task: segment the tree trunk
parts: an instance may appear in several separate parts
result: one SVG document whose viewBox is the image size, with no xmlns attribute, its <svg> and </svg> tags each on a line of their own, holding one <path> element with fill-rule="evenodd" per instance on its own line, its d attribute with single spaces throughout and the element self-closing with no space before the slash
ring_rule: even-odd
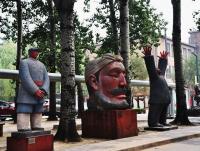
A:
<svg viewBox="0 0 200 151">
<path fill-rule="evenodd" d="M 77 87 L 78 101 L 78 118 L 81 118 L 82 114 L 84 110 L 84 100 L 82 86 L 80 82 L 78 82 L 76 83 Z M 81 75 L 82 74 L 81 69 L 80 62 L 76 61 L 75 65 L 76 67 L 76 73 L 77 75 Z"/>
<path fill-rule="evenodd" d="M 75 0 L 54 0 L 54 2 L 60 16 L 60 20 L 61 40 L 61 115 L 57 132 L 55 136 L 55 140 L 70 141 L 80 141 L 80 137 L 77 132 L 76 126 L 75 115 L 76 117 L 75 104 L 75 60 L 74 39 L 74 16 L 73 11 Z"/>
<path fill-rule="evenodd" d="M 172 123 L 172 124 L 185 125 L 191 124 L 188 118 L 187 112 L 186 99 L 184 88 L 184 82 L 182 64 L 182 60 L 181 41 L 181 0 L 172 0 L 173 12 L 173 31 L 172 35 L 173 45 L 174 54 L 175 66 L 175 73 L 176 89 L 176 93 L 177 107 L 175 120 Z"/>
<path fill-rule="evenodd" d="M 81 118 L 82 116 L 82 114 L 84 110 L 84 99 L 83 95 L 82 86 L 80 82 L 77 83 L 78 97 L 78 118 Z"/>
<path fill-rule="evenodd" d="M 47 0 L 49 13 L 49 17 L 50 31 L 50 48 L 51 52 L 50 57 L 51 62 L 50 67 L 50 71 L 51 73 L 55 73 L 56 71 L 56 67 L 55 69 L 56 64 L 55 60 L 56 58 L 55 53 L 56 49 L 54 48 L 56 48 L 55 37 L 55 27 L 54 14 L 52 0 Z M 49 111 L 49 115 L 48 120 L 52 121 L 53 120 L 57 120 L 56 113 L 56 82 L 50 82 L 50 99 L 49 104 L 50 102 Z"/>
<path fill-rule="evenodd" d="M 19 70 L 19 66 L 21 57 L 22 49 L 22 15 L 21 0 L 17 0 L 17 32 L 18 30 L 17 37 L 17 49 L 16 64 L 16 70 Z M 15 96 L 15 100 L 14 98 L 15 104 L 16 109 L 17 107 L 17 102 L 16 104 L 18 94 L 19 86 L 19 80 L 16 80 Z M 16 113 L 17 114 L 16 112 L 14 118 L 14 123 L 16 123 L 17 119 Z"/>
<path fill-rule="evenodd" d="M 118 35 L 117 24 L 115 12 L 113 1 L 114 0 L 109 0 L 110 15 L 110 20 L 112 29 L 112 33 L 113 45 L 112 43 L 114 52 L 116 55 L 119 54 L 119 46 Z"/>
<path fill-rule="evenodd" d="M 127 100 L 131 108 L 133 105 L 133 104 L 131 100 L 131 90 L 130 86 L 129 69 L 129 54 L 130 50 L 129 35 L 129 15 L 128 0 L 120 0 L 120 42 L 121 48 L 120 53 L 123 59 L 123 63 L 125 67 L 126 71 L 126 78 L 128 85 Z"/>
</svg>

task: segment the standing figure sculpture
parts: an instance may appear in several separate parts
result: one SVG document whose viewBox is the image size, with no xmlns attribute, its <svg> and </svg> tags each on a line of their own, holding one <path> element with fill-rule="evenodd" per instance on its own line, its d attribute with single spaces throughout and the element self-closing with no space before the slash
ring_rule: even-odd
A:
<svg viewBox="0 0 200 151">
<path fill-rule="evenodd" d="M 122 62 L 124 60 L 118 55 L 106 54 L 101 57 L 91 61 L 86 65 L 85 74 L 85 80 L 89 94 L 88 107 L 89 110 L 96 110 L 117 109 L 125 109 L 129 108 L 129 105 L 126 99 L 126 93 L 127 83 L 125 77 L 125 68 Z"/>
<path fill-rule="evenodd" d="M 152 48 L 148 46 L 143 48 L 143 54 L 145 55 L 144 58 L 149 77 L 150 83 L 150 93 L 149 104 L 148 123 L 149 127 L 160 127 L 167 126 L 171 125 L 166 123 L 167 114 L 167 110 L 169 105 L 171 101 L 170 94 L 167 82 L 166 83 L 165 77 L 164 77 L 167 65 L 167 58 L 168 52 L 164 51 L 160 52 L 159 60 L 158 64 L 158 68 L 156 68 L 154 60 L 154 58 L 151 54 L 151 52 Z"/>
<path fill-rule="evenodd" d="M 39 53 L 39 49 L 37 48 L 30 48 L 28 52 L 29 54 L 29 58 L 21 60 L 20 62 L 19 73 L 20 83 L 19 92 L 17 100 L 17 128 L 19 132 L 27 131 L 32 130 L 44 130 L 41 126 L 41 122 L 43 109 L 44 97 L 48 95 L 49 89 L 49 80 L 48 73 L 44 65 L 44 64 L 37 60 L 38 55 Z"/>
</svg>

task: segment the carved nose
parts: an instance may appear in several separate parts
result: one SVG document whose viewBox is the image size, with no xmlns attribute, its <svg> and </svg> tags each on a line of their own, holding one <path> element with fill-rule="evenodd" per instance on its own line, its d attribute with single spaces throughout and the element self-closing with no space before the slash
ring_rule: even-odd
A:
<svg viewBox="0 0 200 151">
<path fill-rule="evenodd" d="M 119 85 L 122 86 L 126 86 L 127 84 L 126 79 L 124 74 L 120 74 L 119 81 Z"/>
</svg>

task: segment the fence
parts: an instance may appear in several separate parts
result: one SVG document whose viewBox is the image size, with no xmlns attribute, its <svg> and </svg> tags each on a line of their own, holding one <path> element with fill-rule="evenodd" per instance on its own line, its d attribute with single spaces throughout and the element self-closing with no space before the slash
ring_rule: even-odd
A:
<svg viewBox="0 0 200 151">
<path fill-rule="evenodd" d="M 171 100 L 172 100 L 170 105 L 169 108 L 168 116 L 173 117 L 175 116 L 176 106 L 176 99 L 175 84 L 173 83 L 168 83 L 169 89 L 170 87 L 171 96 Z M 18 78 L 18 74 L 19 74 L 18 70 L 12 70 L 4 69 L 0 69 L 0 79 L 13 79 L 17 80 Z M 131 80 L 130 86 L 144 86 L 148 87 L 149 85 L 149 81 L 141 80 Z M 48 73 L 50 80 L 50 81 L 54 81 L 57 82 L 61 80 L 61 74 L 59 73 Z M 84 83 L 85 82 L 84 77 L 84 76 L 79 75 L 75 75 L 75 81 L 78 82 Z M 186 93 L 186 97 L 188 98 L 188 93 Z"/>
</svg>

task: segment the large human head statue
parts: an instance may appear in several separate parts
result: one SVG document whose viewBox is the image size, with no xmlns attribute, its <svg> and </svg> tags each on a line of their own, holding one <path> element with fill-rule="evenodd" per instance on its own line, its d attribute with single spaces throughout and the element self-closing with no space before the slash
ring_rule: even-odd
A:
<svg viewBox="0 0 200 151">
<path fill-rule="evenodd" d="M 93 60 L 89 62 L 86 66 L 85 71 L 85 80 L 89 94 L 88 107 L 89 110 L 94 110 L 101 109 L 99 110 L 112 109 L 124 109 L 129 108 L 129 105 L 126 100 L 127 83 L 125 77 L 125 68 L 122 62 L 124 60 L 118 55 L 106 54 L 101 57 Z"/>
</svg>

